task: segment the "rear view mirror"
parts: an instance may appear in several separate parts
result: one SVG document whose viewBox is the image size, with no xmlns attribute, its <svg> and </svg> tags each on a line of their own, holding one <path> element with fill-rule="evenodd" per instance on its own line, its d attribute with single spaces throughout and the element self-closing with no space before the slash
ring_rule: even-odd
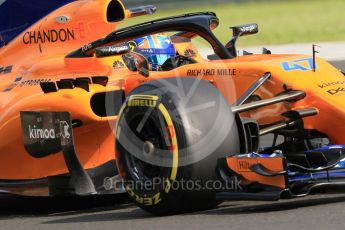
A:
<svg viewBox="0 0 345 230">
<path fill-rule="evenodd" d="M 145 77 L 149 77 L 149 63 L 147 59 L 142 55 L 138 53 L 134 52 L 130 52 L 130 53 L 123 55 L 122 58 L 128 69 L 132 71 L 137 71 L 142 75 Z"/>
<path fill-rule="evenodd" d="M 248 24 L 230 27 L 233 31 L 233 36 L 232 38 L 225 46 L 234 58 L 235 57 L 237 56 L 236 46 L 236 42 L 239 37 L 247 35 L 250 35 L 258 33 L 258 25 L 255 23 L 251 23 L 253 24 Z"/>
<path fill-rule="evenodd" d="M 129 13 L 129 17 L 134 17 L 146 15 L 151 15 L 155 13 L 157 9 L 157 7 L 152 5 L 147 5 L 145 6 L 141 6 L 133 8 L 131 8 L 127 10 Z"/>
<path fill-rule="evenodd" d="M 253 24 L 248 24 L 236 26 L 230 27 L 233 31 L 233 36 L 236 37 L 255 34 L 258 33 L 258 25 L 255 23 L 251 23 Z"/>
</svg>

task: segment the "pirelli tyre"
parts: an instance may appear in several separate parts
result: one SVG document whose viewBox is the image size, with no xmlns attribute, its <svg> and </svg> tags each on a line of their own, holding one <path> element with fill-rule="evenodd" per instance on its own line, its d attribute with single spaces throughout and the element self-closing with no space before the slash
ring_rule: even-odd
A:
<svg viewBox="0 0 345 230">
<path fill-rule="evenodd" d="M 219 178 L 218 159 L 237 153 L 240 149 L 238 132 L 234 117 L 226 101 L 216 87 L 207 81 L 193 78 L 169 78 L 152 81 L 141 85 L 129 94 L 120 112 L 116 130 L 116 150 L 117 164 L 120 174 L 124 180 L 124 187 L 135 203 L 148 212 L 160 215 L 214 208 L 220 203 L 216 199 L 216 194 L 222 182 Z"/>
</svg>

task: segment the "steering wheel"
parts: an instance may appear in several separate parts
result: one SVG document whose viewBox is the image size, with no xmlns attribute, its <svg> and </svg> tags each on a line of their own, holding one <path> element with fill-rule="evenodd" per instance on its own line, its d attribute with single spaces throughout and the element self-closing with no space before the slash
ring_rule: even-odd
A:
<svg viewBox="0 0 345 230">
<path fill-rule="evenodd" d="M 189 57 L 184 56 L 180 55 L 176 55 L 178 56 L 172 57 L 170 58 L 165 61 L 161 67 L 162 71 L 168 71 L 184 65 L 192 64 L 197 63 L 195 60 Z"/>
</svg>

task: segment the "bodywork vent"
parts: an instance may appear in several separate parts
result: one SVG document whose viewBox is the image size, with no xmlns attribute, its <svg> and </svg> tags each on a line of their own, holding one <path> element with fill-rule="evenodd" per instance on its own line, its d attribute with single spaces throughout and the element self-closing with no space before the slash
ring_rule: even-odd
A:
<svg viewBox="0 0 345 230">
<path fill-rule="evenodd" d="M 107 21 L 110 22 L 117 22 L 121 21 L 125 19 L 125 14 L 123 6 L 118 2 L 118 1 L 114 0 L 110 2 L 107 8 L 106 17 L 107 15 Z"/>
<path fill-rule="evenodd" d="M 124 92 L 123 90 L 119 90 L 117 91 L 113 91 L 98 93 L 92 96 L 90 104 L 91 104 L 92 111 L 98 116 L 103 117 L 114 116 L 118 115 L 119 112 L 124 100 L 125 96 Z"/>
</svg>

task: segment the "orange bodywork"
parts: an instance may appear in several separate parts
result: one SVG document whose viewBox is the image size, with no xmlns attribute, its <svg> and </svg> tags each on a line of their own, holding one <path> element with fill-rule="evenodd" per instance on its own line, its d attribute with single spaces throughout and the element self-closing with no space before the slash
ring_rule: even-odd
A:
<svg viewBox="0 0 345 230">
<path fill-rule="evenodd" d="M 265 185 L 273 186 L 285 189 L 287 187 L 286 178 L 287 175 L 282 175 L 271 177 L 263 176 L 256 173 L 251 170 L 250 167 L 255 164 L 259 164 L 273 172 L 280 172 L 285 171 L 285 165 L 284 158 L 247 158 L 229 157 L 227 159 L 227 163 L 230 169 L 231 169 L 243 180 L 242 183 L 243 185 L 247 184 L 256 183 L 260 184 Z"/>
<path fill-rule="evenodd" d="M 127 94 L 133 89 L 144 82 L 160 78 L 182 76 L 203 78 L 214 84 L 231 104 L 248 89 L 250 85 L 267 72 L 271 72 L 272 76 L 255 94 L 265 99 L 282 92 L 284 88 L 306 91 L 306 98 L 295 103 L 281 103 L 252 111 L 243 115 L 257 119 L 260 124 L 270 124 L 282 118 L 278 115 L 288 110 L 313 106 L 319 110 L 319 115 L 304 119 L 306 129 L 315 129 L 327 134 L 333 143 L 343 143 L 345 136 L 345 122 L 345 94 L 340 91 L 334 94 L 327 92 L 332 89 L 344 86 L 344 77 L 339 71 L 323 60 L 317 58 L 317 72 L 298 70 L 285 71 L 282 67 L 283 62 L 293 65 L 295 61 L 310 57 L 298 55 L 253 55 L 218 61 L 212 61 L 196 58 L 199 63 L 182 66 L 174 70 L 162 72 L 150 72 L 150 78 L 145 78 L 138 73 L 130 71 L 124 66 L 115 66 L 116 61 L 122 61 L 120 57 L 105 57 L 65 58 L 66 54 L 92 41 L 105 36 L 116 29 L 118 22 L 108 22 L 105 15 L 110 0 L 100 1 L 75 1 L 55 11 L 42 19 L 6 46 L 0 49 L 0 67 L 12 66 L 11 73 L 0 73 L 0 179 L 13 180 L 36 179 L 68 172 L 61 153 L 37 159 L 27 154 L 23 146 L 22 133 L 19 111 L 69 111 L 73 119 L 82 120 L 83 126 L 74 129 L 77 154 L 85 169 L 94 168 L 115 158 L 113 131 L 117 117 L 100 117 L 93 112 L 90 106 L 91 97 L 95 94 L 122 89 Z M 57 81 L 61 79 L 94 76 L 109 76 L 109 81 L 106 87 L 91 83 L 89 92 L 79 88 L 61 90 L 44 95 L 38 83 L 48 81 Z M 49 30 L 62 31 L 68 38 L 52 42 L 43 42 L 39 39 L 29 37 Z M 67 15 L 71 20 L 65 24 L 58 23 L 54 19 L 61 15 Z M 125 18 L 131 16 L 120 1 Z M 177 49 L 186 49 L 189 44 L 177 44 Z M 302 61 L 299 65 L 308 65 Z M 283 187 L 280 180 L 278 186 Z"/>
<path fill-rule="evenodd" d="M 114 158 L 114 141 L 111 127 L 115 121 L 116 117 L 102 118 L 93 113 L 90 107 L 90 98 L 97 93 L 121 88 L 115 84 L 106 88 L 100 85 L 92 84 L 89 92 L 76 88 L 70 90 L 66 89 L 47 95 L 43 94 L 39 82 L 54 81 L 64 78 L 71 78 L 100 75 L 110 77 L 113 73 L 112 63 L 108 64 L 102 60 L 89 59 L 79 60 L 69 60 L 64 58 L 66 54 L 115 30 L 118 22 L 108 22 L 106 16 L 110 0 L 98 1 L 76 1 L 64 6 L 48 15 L 21 34 L 14 40 L 6 46 L 0 49 L 0 67 L 12 66 L 12 72 L 0 74 L 0 141 L 0 179 L 13 180 L 36 179 L 68 172 L 62 154 L 56 154 L 40 159 L 35 159 L 26 153 L 21 135 L 21 129 L 19 111 L 69 111 L 73 117 L 82 120 L 83 126 L 74 130 L 75 135 L 76 149 L 81 162 L 88 169 L 96 167 Z M 119 9 L 125 17 L 130 17 L 130 13 L 125 9 L 121 1 L 117 1 Z M 55 18 L 62 15 L 69 18 L 69 23 L 58 23 Z M 56 31 L 61 33 L 54 43 L 51 31 Z M 43 36 L 51 36 L 49 39 Z"/>
</svg>

